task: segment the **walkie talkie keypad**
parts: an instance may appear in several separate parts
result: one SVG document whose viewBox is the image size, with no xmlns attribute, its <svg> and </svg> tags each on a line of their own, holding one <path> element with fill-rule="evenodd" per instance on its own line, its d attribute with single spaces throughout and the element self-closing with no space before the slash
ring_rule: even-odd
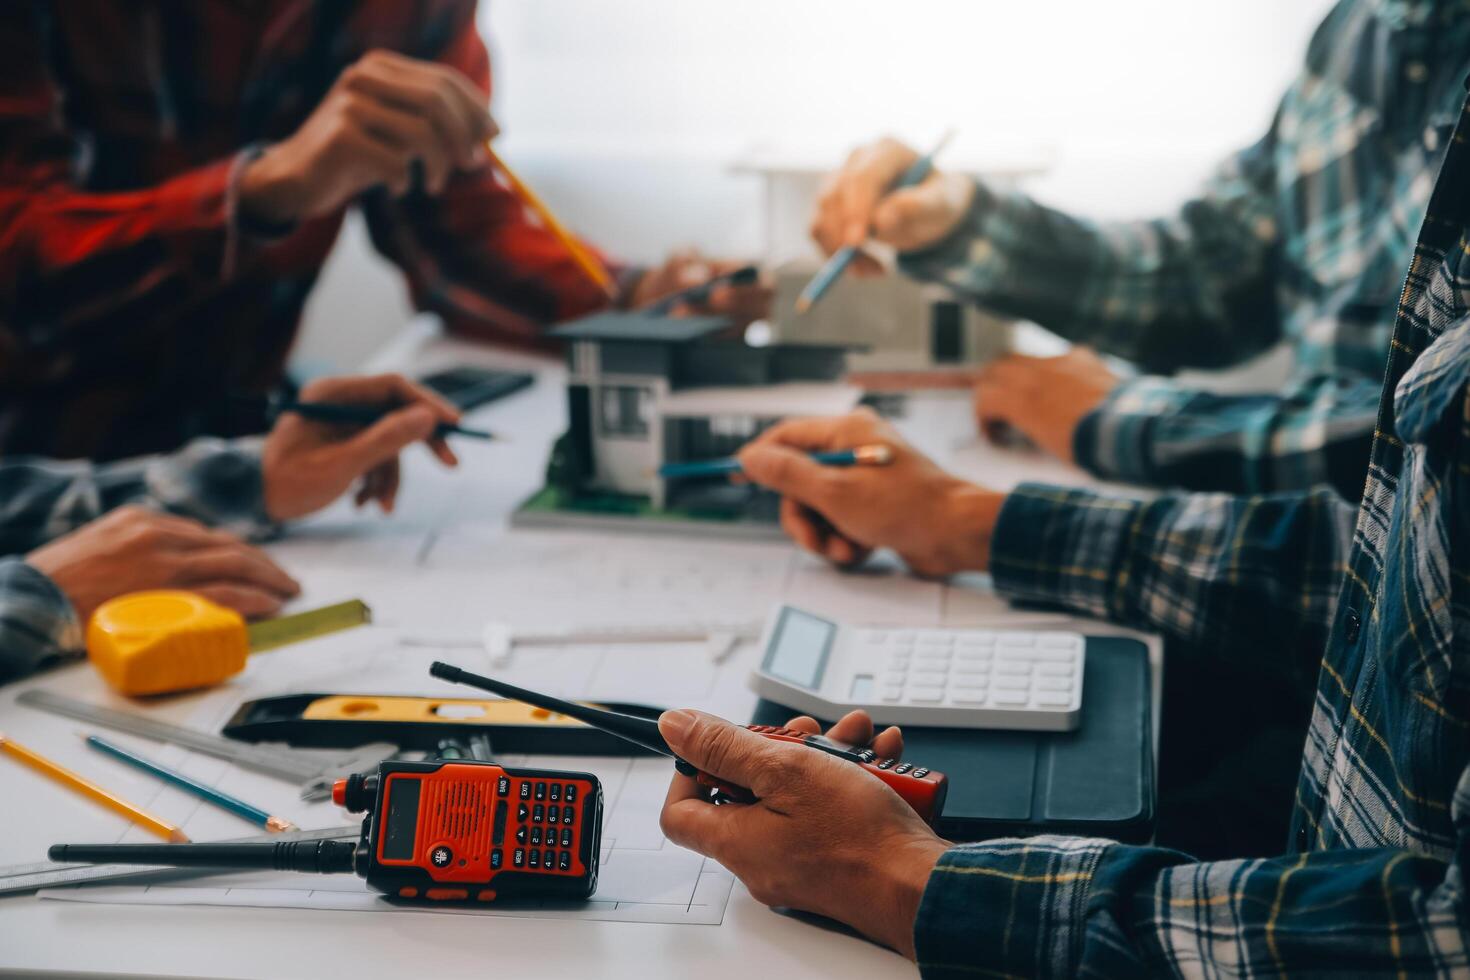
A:
<svg viewBox="0 0 1470 980">
<path fill-rule="evenodd" d="M 558 802 L 518 802 L 516 813 L 515 843 L 519 845 L 511 855 L 511 866 L 545 872 L 572 872 L 577 836 L 575 828 L 578 808 L 574 804 L 580 792 L 577 784 L 522 780 L 516 780 L 520 785 L 504 787 L 506 794 L 522 800 L 545 800 Z"/>
</svg>

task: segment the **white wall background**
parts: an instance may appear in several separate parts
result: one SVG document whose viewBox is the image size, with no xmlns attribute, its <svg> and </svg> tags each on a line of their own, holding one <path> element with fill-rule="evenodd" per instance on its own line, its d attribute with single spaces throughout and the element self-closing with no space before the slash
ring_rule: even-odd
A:
<svg viewBox="0 0 1470 980">
<path fill-rule="evenodd" d="M 820 151 L 837 163 L 852 145 L 889 132 L 924 146 L 949 125 L 959 127 L 961 154 L 1000 147 L 1049 150 L 1055 166 L 1027 188 L 1049 202 L 1104 217 L 1152 214 L 1181 202 L 1218 158 L 1258 137 L 1328 0 L 1057 0 L 1029 3 L 970 0 L 533 0 L 482 0 L 481 27 L 491 46 L 496 75 L 495 112 L 504 130 L 499 149 L 570 223 L 621 257 L 652 262 L 673 245 L 696 245 L 717 254 L 751 254 L 761 245 L 758 183 L 728 172 L 729 160 L 761 144 Z M 350 368 L 400 326 L 410 312 L 397 273 L 375 257 L 355 221 L 338 248 L 311 305 L 297 358 L 304 368 Z"/>
</svg>

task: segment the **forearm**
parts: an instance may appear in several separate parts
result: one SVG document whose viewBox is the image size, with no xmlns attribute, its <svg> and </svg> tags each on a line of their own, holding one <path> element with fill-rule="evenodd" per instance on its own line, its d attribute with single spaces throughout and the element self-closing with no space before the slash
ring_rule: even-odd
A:
<svg viewBox="0 0 1470 980">
<path fill-rule="evenodd" d="M 0 214 L 6 227 L 0 238 L 0 270 L 7 282 L 30 281 L 57 321 L 56 310 L 85 309 L 89 320 L 185 282 L 230 279 L 253 250 L 270 243 L 272 237 L 243 218 L 240 203 L 240 180 L 259 149 L 253 146 L 153 186 L 118 192 L 93 192 L 70 183 L 69 165 L 56 160 L 29 167 L 17 160 L 0 158 Z M 98 271 L 108 269 L 128 269 L 125 280 Z"/>
<path fill-rule="evenodd" d="M 1333 491 L 1249 497 L 1208 494 L 1176 495 L 1145 501 L 1028 484 L 1008 495 L 995 526 L 989 562 L 997 590 L 1011 598 L 1054 604 L 1187 641 L 1182 648 L 1241 661 L 1254 660 L 1265 670 L 1308 684 L 1314 678 L 1333 615 L 1355 511 Z"/>
<path fill-rule="evenodd" d="M 197 440 L 174 454 L 106 464 L 27 458 L 0 461 L 0 554 L 25 553 L 124 504 L 140 504 L 191 517 L 253 538 L 267 534 L 274 528 L 264 512 L 259 446 L 247 441 Z"/>
<path fill-rule="evenodd" d="M 80 653 L 83 645 L 81 625 L 66 597 L 48 577 L 17 558 L 0 559 L 0 684 L 23 676 L 60 658 Z"/>
<path fill-rule="evenodd" d="M 1074 434 L 1073 451 L 1077 463 L 1100 477 L 1139 484 L 1236 493 L 1265 493 L 1306 489 L 1323 483 L 1333 486 L 1346 500 L 1356 500 L 1362 491 L 1377 411 L 1378 381 L 1364 378 L 1321 376 L 1303 383 L 1284 394 L 1218 395 L 1152 376 L 1121 383 L 1097 409 L 1085 416 Z"/>
<path fill-rule="evenodd" d="M 1038 837 L 955 847 L 945 854 L 931 876 L 914 930 L 918 961 L 924 976 L 1130 977 L 1188 972 L 1231 973 L 1250 963 L 1251 975 L 1284 976 L 1337 970 L 1363 977 L 1417 975 L 1465 969 L 1465 939 L 1457 872 L 1429 856 L 1387 848 L 1327 851 L 1263 860 L 1198 863 L 1178 852 L 1087 839 Z"/>
<path fill-rule="evenodd" d="M 1262 187 L 1270 181 L 1254 151 L 1232 161 L 1203 196 L 1169 219 L 1101 223 L 1081 219 L 1046 207 L 1016 192 L 997 192 L 980 185 L 969 214 L 956 231 L 934 248 L 901 256 L 900 267 L 913 276 L 942 283 L 992 311 L 1037 322 L 1060 335 L 1134 361 L 1151 371 L 1165 373 L 1184 367 L 1211 367 L 1235 363 L 1274 344 L 1279 335 L 1272 283 L 1271 255 L 1274 236 L 1270 199 Z"/>
</svg>

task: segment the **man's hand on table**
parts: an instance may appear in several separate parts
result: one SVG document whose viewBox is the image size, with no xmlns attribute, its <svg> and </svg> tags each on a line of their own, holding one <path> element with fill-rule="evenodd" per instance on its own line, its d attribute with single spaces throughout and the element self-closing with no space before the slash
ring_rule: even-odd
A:
<svg viewBox="0 0 1470 980">
<path fill-rule="evenodd" d="M 982 432 L 993 441 L 1002 441 L 1007 429 L 1020 432 L 1046 451 L 1065 461 L 1074 462 L 1074 441 L 1076 430 L 1085 417 L 1102 404 L 1121 380 L 1093 350 L 1076 346 L 1062 356 L 1036 357 L 1014 354 L 996 359 L 979 374 L 973 390 L 974 408 Z"/>
<path fill-rule="evenodd" d="M 289 411 L 278 418 L 261 451 L 265 510 L 272 520 L 283 521 L 309 514 L 333 502 L 361 478 L 355 500 L 359 506 L 376 499 L 385 513 L 393 510 L 400 479 L 398 452 L 422 440 L 445 466 L 457 466 L 457 458 L 444 440 L 433 435 L 439 423 L 457 423 L 461 414 L 439 395 L 399 375 L 321 379 L 303 387 L 298 401 L 398 407 L 367 427 L 334 424 L 307 419 Z"/>
<path fill-rule="evenodd" d="M 767 430 L 738 453 L 745 478 L 781 494 L 781 524 L 799 545 L 840 565 L 860 564 L 874 548 L 891 547 L 918 575 L 941 576 L 964 570 L 984 570 L 988 564 L 990 538 L 1005 496 L 950 475 L 909 445 L 890 425 L 865 408 L 845 416 L 788 420 Z M 811 452 L 851 449 L 872 444 L 888 445 L 894 455 L 889 465 L 824 466 L 809 459 Z"/>
<path fill-rule="evenodd" d="M 853 764 L 801 745 L 774 741 L 710 715 L 682 709 L 667 712 L 660 718 L 660 730 L 677 756 L 726 783 L 751 789 L 757 803 L 711 806 L 708 790 L 687 776 L 675 775 L 660 819 L 669 840 L 715 859 L 741 879 L 758 902 L 829 916 L 912 958 L 914 922 L 930 872 L 948 846 L 901 798 L 876 777 Z M 871 720 L 861 711 L 848 715 L 828 732 L 833 739 L 854 744 L 871 744 L 880 755 L 897 756 L 902 750 L 902 735 L 892 727 L 874 739 Z M 799 717 L 790 726 L 816 733 L 816 722 Z"/>
<path fill-rule="evenodd" d="M 227 532 L 210 529 L 199 522 L 134 506 L 125 505 L 27 554 L 26 562 L 50 578 L 70 602 L 83 625 L 101 602 L 134 591 L 175 588 L 194 591 L 249 618 L 271 615 L 301 590 L 297 582 L 262 552 Z"/>
</svg>

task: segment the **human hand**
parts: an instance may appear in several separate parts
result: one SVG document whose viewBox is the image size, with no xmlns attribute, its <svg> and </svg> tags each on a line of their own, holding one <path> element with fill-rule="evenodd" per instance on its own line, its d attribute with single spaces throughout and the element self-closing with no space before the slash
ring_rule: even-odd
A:
<svg viewBox="0 0 1470 980">
<path fill-rule="evenodd" d="M 892 548 L 918 575 L 941 576 L 968 569 L 982 570 L 988 565 L 989 541 L 1004 495 L 952 477 L 908 444 L 893 428 L 865 407 L 843 417 L 787 420 L 767 430 L 738 452 L 744 477 L 781 494 L 781 525 L 799 545 L 840 565 L 856 565 L 878 546 Z M 825 466 L 808 458 L 811 452 L 850 449 L 873 444 L 887 445 L 893 453 L 889 465 Z"/>
<path fill-rule="evenodd" d="M 373 50 L 343 71 L 324 99 L 295 133 L 268 149 L 243 172 L 240 185 L 240 202 L 248 215 L 271 224 L 298 221 L 331 212 L 373 186 L 384 186 L 396 196 L 408 192 L 413 184 L 413 164 L 421 165 L 423 190 L 438 195 L 455 171 L 475 169 L 484 163 L 483 144 L 500 131 L 487 110 L 487 95 L 459 71 L 441 64 L 413 59 L 390 51 Z"/>
<path fill-rule="evenodd" d="M 1063 355 L 1043 358 L 1014 354 L 996 359 L 978 375 L 973 391 L 974 409 L 982 431 L 994 441 L 999 441 L 1007 428 L 1018 431 L 1058 458 L 1074 463 L 1073 443 L 1076 429 L 1086 415 L 1098 407 L 1121 380 L 1093 350 L 1076 346 Z"/>
<path fill-rule="evenodd" d="M 916 151 L 894 139 L 888 137 L 853 151 L 842 168 L 825 178 L 810 231 L 813 238 L 827 255 L 847 246 L 860 246 L 870 238 L 889 244 L 901 252 L 930 247 L 947 237 L 967 214 L 975 195 L 975 185 L 968 177 L 935 169 L 914 188 L 889 189 L 920 156 Z M 860 254 L 852 268 L 860 274 L 877 274 L 883 267 L 870 256 Z"/>
<path fill-rule="evenodd" d="M 706 258 L 696 251 L 689 250 L 673 253 L 661 266 L 649 270 L 640 277 L 627 298 L 626 305 L 632 309 L 645 307 L 677 292 L 697 286 L 715 277 L 734 271 L 749 263 Z M 739 328 L 768 315 L 774 293 L 769 282 L 759 279 L 754 283 L 735 285 L 726 283 L 713 287 L 703 301 L 681 303 L 673 308 L 674 315 L 703 314 L 728 316 Z"/>
<path fill-rule="evenodd" d="M 386 514 L 393 509 L 400 480 L 398 452 L 420 440 L 447 466 L 457 466 L 457 458 L 444 440 L 433 435 L 439 423 L 459 421 L 459 411 L 435 393 L 399 375 L 320 379 L 309 384 L 301 390 L 298 400 L 397 407 L 370 426 L 363 427 L 315 421 L 290 412 L 281 414 L 265 441 L 262 454 L 265 511 L 273 520 L 281 521 L 303 516 L 330 504 L 362 477 L 355 501 L 358 506 L 375 499 Z"/>
<path fill-rule="evenodd" d="M 50 578 L 67 597 L 83 625 L 100 603 L 136 591 L 171 588 L 192 591 L 252 618 L 272 614 L 301 590 L 297 582 L 261 551 L 226 532 L 208 528 L 196 521 L 135 506 L 122 506 L 27 554 L 26 562 Z"/>
<path fill-rule="evenodd" d="M 827 915 L 912 958 L 914 922 L 931 870 L 948 845 L 885 783 L 859 766 L 801 745 L 770 740 L 711 715 L 687 710 L 665 711 L 658 724 L 675 755 L 724 783 L 749 788 L 757 799 L 751 804 L 710 805 L 709 790 L 688 777 L 675 774 L 661 816 L 661 828 L 670 841 L 715 859 L 736 875 L 760 903 Z M 833 738 L 872 731 L 871 721 L 856 711 L 832 729 Z M 875 742 L 874 750 L 884 754 L 902 737 L 890 728 L 888 749 Z M 797 719 L 810 730 L 817 726 L 808 719 Z"/>
</svg>

